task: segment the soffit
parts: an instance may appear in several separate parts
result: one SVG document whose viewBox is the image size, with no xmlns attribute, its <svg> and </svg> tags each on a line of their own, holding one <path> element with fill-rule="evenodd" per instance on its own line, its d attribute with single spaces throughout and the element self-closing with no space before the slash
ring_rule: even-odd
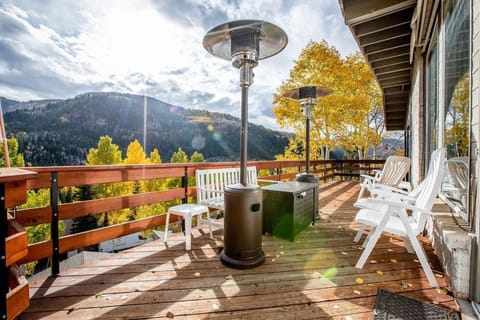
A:
<svg viewBox="0 0 480 320">
<path fill-rule="evenodd" d="M 412 66 L 410 62 L 412 30 L 411 23 L 417 1 L 381 0 L 338 0 L 346 23 L 350 29 L 362 53 L 373 72 L 378 83 L 383 92 L 384 104 L 385 126 L 388 131 L 405 130 L 408 110 L 411 85 Z"/>
</svg>

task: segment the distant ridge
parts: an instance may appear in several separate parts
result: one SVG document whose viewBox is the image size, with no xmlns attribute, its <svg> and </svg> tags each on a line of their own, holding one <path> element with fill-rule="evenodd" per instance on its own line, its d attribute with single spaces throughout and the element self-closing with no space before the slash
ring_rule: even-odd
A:
<svg viewBox="0 0 480 320">
<path fill-rule="evenodd" d="M 111 92 L 88 92 L 69 99 L 55 99 L 21 102 L 0 97 L 3 109 L 7 136 L 17 138 L 19 142 L 19 152 L 24 154 L 26 164 L 34 166 L 70 165 L 84 164 L 90 148 L 96 148 L 99 138 L 108 134 L 121 149 L 124 157 L 128 144 L 135 139 L 143 143 L 144 135 L 144 96 L 131 94 Z M 195 151 L 202 153 L 207 161 L 239 161 L 240 119 L 230 115 L 175 106 L 151 97 L 147 97 L 147 126 L 146 131 L 147 141 L 146 152 L 147 156 L 153 148 L 159 149 L 163 162 L 169 162 L 172 155 L 180 146 L 189 156 Z M 288 143 L 288 133 L 276 131 L 254 124 L 249 124 L 249 141 L 248 160 L 273 160 L 276 154 L 282 154 Z"/>
</svg>

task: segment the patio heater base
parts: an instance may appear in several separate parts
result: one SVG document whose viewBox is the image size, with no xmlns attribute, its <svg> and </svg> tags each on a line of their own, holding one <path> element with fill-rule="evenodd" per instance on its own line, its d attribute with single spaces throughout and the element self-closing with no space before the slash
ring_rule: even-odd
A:
<svg viewBox="0 0 480 320">
<path fill-rule="evenodd" d="M 319 180 L 317 176 L 313 174 L 307 173 L 300 173 L 296 175 L 296 181 L 298 182 L 309 183 L 313 183 L 317 185 L 314 189 L 314 200 L 315 198 L 314 205 L 314 214 L 313 223 L 318 217 L 319 219 Z"/>
<path fill-rule="evenodd" d="M 224 248 L 220 255 L 221 262 L 227 266 L 234 268 L 243 269 L 253 268 L 262 264 L 265 260 L 265 256 L 262 250 L 262 202 L 263 200 L 262 191 L 257 185 L 250 185 L 237 184 L 225 187 L 224 201 L 225 205 L 224 230 Z"/>
</svg>

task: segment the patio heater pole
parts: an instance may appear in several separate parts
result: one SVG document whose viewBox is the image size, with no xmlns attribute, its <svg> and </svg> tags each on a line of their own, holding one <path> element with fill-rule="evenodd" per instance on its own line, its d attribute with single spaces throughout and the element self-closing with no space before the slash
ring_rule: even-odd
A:
<svg viewBox="0 0 480 320">
<path fill-rule="evenodd" d="M 240 85 L 242 89 L 241 110 L 241 123 L 240 158 L 240 183 L 245 186 L 247 185 L 247 160 L 248 126 L 248 89 L 252 82 L 253 74 L 252 69 L 256 64 L 252 66 L 248 61 L 240 61 Z"/>
<path fill-rule="evenodd" d="M 208 31 L 203 40 L 203 45 L 208 52 L 217 57 L 231 61 L 233 66 L 240 70 L 240 87 L 242 88 L 240 150 L 240 184 L 230 185 L 225 188 L 224 201 L 225 212 L 224 221 L 224 248 L 220 255 L 221 262 L 230 267 L 245 269 L 256 267 L 264 262 L 265 256 L 262 250 L 262 191 L 258 185 L 248 184 L 247 173 L 248 109 L 248 89 L 253 81 L 253 73 L 252 69 L 258 65 L 258 60 L 264 59 L 281 52 L 288 42 L 286 33 L 277 26 L 267 22 L 256 20 L 237 20 L 220 25 Z"/>
<path fill-rule="evenodd" d="M 310 106 L 315 104 L 315 102 L 311 104 L 307 104 L 304 106 L 304 110 L 306 119 L 306 135 L 305 139 L 306 147 L 306 173 L 309 174 L 310 172 Z"/>
<path fill-rule="evenodd" d="M 313 222 L 318 214 L 318 194 L 319 190 L 318 185 L 318 177 L 314 174 L 310 174 L 310 128 L 311 108 L 316 105 L 317 97 L 320 97 L 328 95 L 332 93 L 331 89 L 321 86 L 303 86 L 305 87 L 296 88 L 288 91 L 283 95 L 290 99 L 299 100 L 300 106 L 304 108 L 305 120 L 305 129 L 306 131 L 305 136 L 306 172 L 297 174 L 296 179 L 297 182 L 314 183 L 316 184 L 315 191 L 315 201 Z"/>
</svg>

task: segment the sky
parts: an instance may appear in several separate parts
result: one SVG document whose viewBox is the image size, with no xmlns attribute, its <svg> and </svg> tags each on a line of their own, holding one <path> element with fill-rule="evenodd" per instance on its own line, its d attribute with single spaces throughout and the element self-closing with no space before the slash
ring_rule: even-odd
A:
<svg viewBox="0 0 480 320">
<path fill-rule="evenodd" d="M 108 0 L 1 0 L 0 5 L 0 95 L 14 100 L 23 101 L 42 99 L 68 99 L 85 92 L 110 91 L 147 95 L 177 106 L 226 113 L 240 117 L 241 105 L 241 89 L 239 85 L 239 71 L 228 61 L 212 56 L 203 48 L 202 41 L 206 33 L 214 27 L 229 21 L 247 19 L 263 20 L 275 24 L 284 30 L 289 38 L 285 49 L 273 57 L 259 61 L 259 65 L 254 68 L 254 83 L 249 87 L 248 107 L 249 121 L 274 129 L 289 129 L 279 127 L 272 112 L 273 95 L 289 75 L 302 50 L 311 41 L 326 41 L 337 49 L 343 57 L 359 51 L 350 31 L 345 25 L 337 0 Z"/>
</svg>

